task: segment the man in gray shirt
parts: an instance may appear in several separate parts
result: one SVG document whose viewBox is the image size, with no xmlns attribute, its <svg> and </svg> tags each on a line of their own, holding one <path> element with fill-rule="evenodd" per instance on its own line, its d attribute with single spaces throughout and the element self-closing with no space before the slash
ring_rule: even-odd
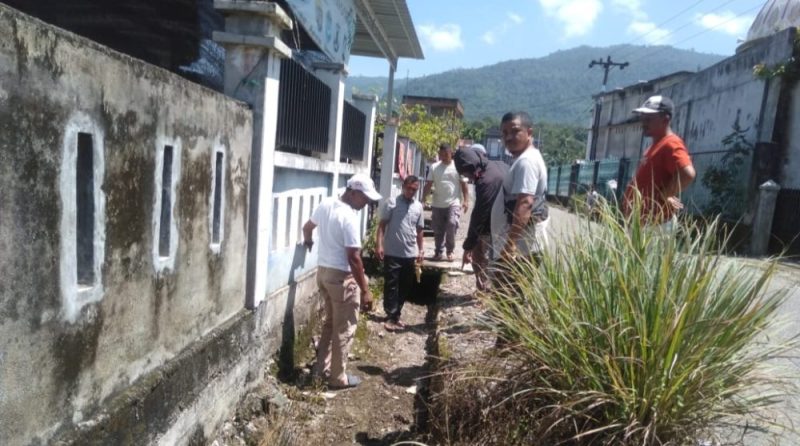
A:
<svg viewBox="0 0 800 446">
<path fill-rule="evenodd" d="M 384 262 L 384 295 L 383 304 L 386 315 L 385 329 L 392 331 L 402 329 L 406 326 L 399 320 L 407 291 L 404 285 L 413 277 L 415 262 L 421 263 L 423 259 L 423 233 L 424 221 L 422 204 L 415 197 L 419 189 L 419 178 L 413 175 L 405 178 L 400 195 L 386 200 L 379 209 L 379 223 L 376 240 L 378 258 Z"/>
</svg>

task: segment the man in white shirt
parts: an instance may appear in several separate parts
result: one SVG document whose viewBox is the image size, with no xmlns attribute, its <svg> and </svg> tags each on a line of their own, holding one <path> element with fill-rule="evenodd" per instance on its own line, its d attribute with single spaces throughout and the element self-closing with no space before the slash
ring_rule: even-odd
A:
<svg viewBox="0 0 800 446">
<path fill-rule="evenodd" d="M 453 162 L 453 152 L 450 144 L 444 143 L 439 146 L 439 156 L 440 162 L 435 164 L 428 173 L 427 180 L 423 192 L 423 203 L 429 193 L 433 190 L 432 208 L 432 226 L 435 241 L 434 260 L 442 260 L 442 253 L 446 248 L 447 260 L 453 262 L 453 253 L 455 246 L 455 235 L 458 228 L 462 210 L 466 212 L 468 208 L 468 193 L 467 184 L 461 178 L 457 171 Z"/>
<path fill-rule="evenodd" d="M 531 118 L 526 112 L 511 112 L 504 115 L 501 121 L 501 130 L 506 149 L 514 156 L 511 168 L 493 208 L 493 228 L 505 226 L 506 230 L 497 231 L 505 235 L 500 252 L 501 261 L 511 262 L 517 254 L 536 259 L 547 244 L 546 230 L 549 220 L 546 199 L 547 169 L 541 153 L 533 144 L 533 130 Z M 494 225 L 498 220 L 501 225 Z"/>
<path fill-rule="evenodd" d="M 372 299 L 361 258 L 361 237 L 358 213 L 367 203 L 381 199 L 370 178 L 363 174 L 355 174 L 348 181 L 345 193 L 339 198 L 331 197 L 323 200 L 303 227 L 304 244 L 310 252 L 314 244 L 312 235 L 315 228 L 319 228 L 319 240 L 317 282 L 324 304 L 325 314 L 314 373 L 318 377 L 329 375 L 328 385 L 332 390 L 357 386 L 360 382 L 358 376 L 346 374 L 346 362 L 358 321 L 359 307 L 366 312 L 372 309 Z"/>
</svg>

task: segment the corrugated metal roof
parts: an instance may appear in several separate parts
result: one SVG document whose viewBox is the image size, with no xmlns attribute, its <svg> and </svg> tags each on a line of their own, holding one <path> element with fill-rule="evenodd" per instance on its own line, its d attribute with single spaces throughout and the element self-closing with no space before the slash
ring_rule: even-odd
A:
<svg viewBox="0 0 800 446">
<path fill-rule="evenodd" d="M 357 15 L 356 29 L 353 44 L 351 50 L 352 55 L 387 58 L 394 67 L 398 58 L 424 59 L 424 56 L 405 0 L 355 0 Z"/>
</svg>

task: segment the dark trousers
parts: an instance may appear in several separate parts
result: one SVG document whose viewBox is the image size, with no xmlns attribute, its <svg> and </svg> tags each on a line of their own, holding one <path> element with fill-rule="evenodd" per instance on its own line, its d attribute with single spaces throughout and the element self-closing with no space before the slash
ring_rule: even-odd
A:
<svg viewBox="0 0 800 446">
<path fill-rule="evenodd" d="M 389 256 L 384 256 L 384 293 L 383 304 L 384 310 L 388 318 L 394 320 L 399 320 L 406 296 L 410 290 L 414 279 L 414 272 L 415 258 L 405 258 Z"/>
</svg>

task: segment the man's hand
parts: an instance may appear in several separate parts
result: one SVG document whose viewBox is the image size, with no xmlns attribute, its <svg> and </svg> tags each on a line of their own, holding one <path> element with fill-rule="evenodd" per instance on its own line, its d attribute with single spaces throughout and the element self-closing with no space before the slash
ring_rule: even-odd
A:
<svg viewBox="0 0 800 446">
<path fill-rule="evenodd" d="M 423 263 L 424 259 L 424 252 L 421 250 L 420 250 L 417 257 L 417 263 L 421 265 Z"/>
<path fill-rule="evenodd" d="M 500 260 L 502 263 L 511 264 L 516 256 L 516 244 L 512 242 L 513 243 L 507 243 L 502 250 L 500 256 Z"/>
<path fill-rule="evenodd" d="M 463 252 L 461 269 L 463 270 L 465 266 L 465 265 L 473 263 L 472 262 L 472 254 L 471 250 L 466 250 Z"/>
<path fill-rule="evenodd" d="M 314 240 L 304 240 L 303 244 L 309 253 L 312 250 L 314 242 L 312 241 Z"/>
<path fill-rule="evenodd" d="M 678 197 L 674 196 L 669 196 L 666 200 L 667 205 L 674 211 L 679 211 L 683 209 L 684 207 L 681 201 Z"/>
<path fill-rule="evenodd" d="M 469 207 L 469 203 L 465 202 L 462 205 L 463 214 L 464 214 L 465 216 L 468 211 Z"/>
<path fill-rule="evenodd" d="M 384 250 L 382 246 L 378 246 L 375 252 L 376 254 L 376 255 L 380 261 L 383 261 L 384 259 Z"/>
<path fill-rule="evenodd" d="M 373 305 L 373 300 L 371 292 L 368 290 L 361 292 L 361 296 L 360 303 L 361 311 L 366 313 L 372 311 Z"/>
</svg>

